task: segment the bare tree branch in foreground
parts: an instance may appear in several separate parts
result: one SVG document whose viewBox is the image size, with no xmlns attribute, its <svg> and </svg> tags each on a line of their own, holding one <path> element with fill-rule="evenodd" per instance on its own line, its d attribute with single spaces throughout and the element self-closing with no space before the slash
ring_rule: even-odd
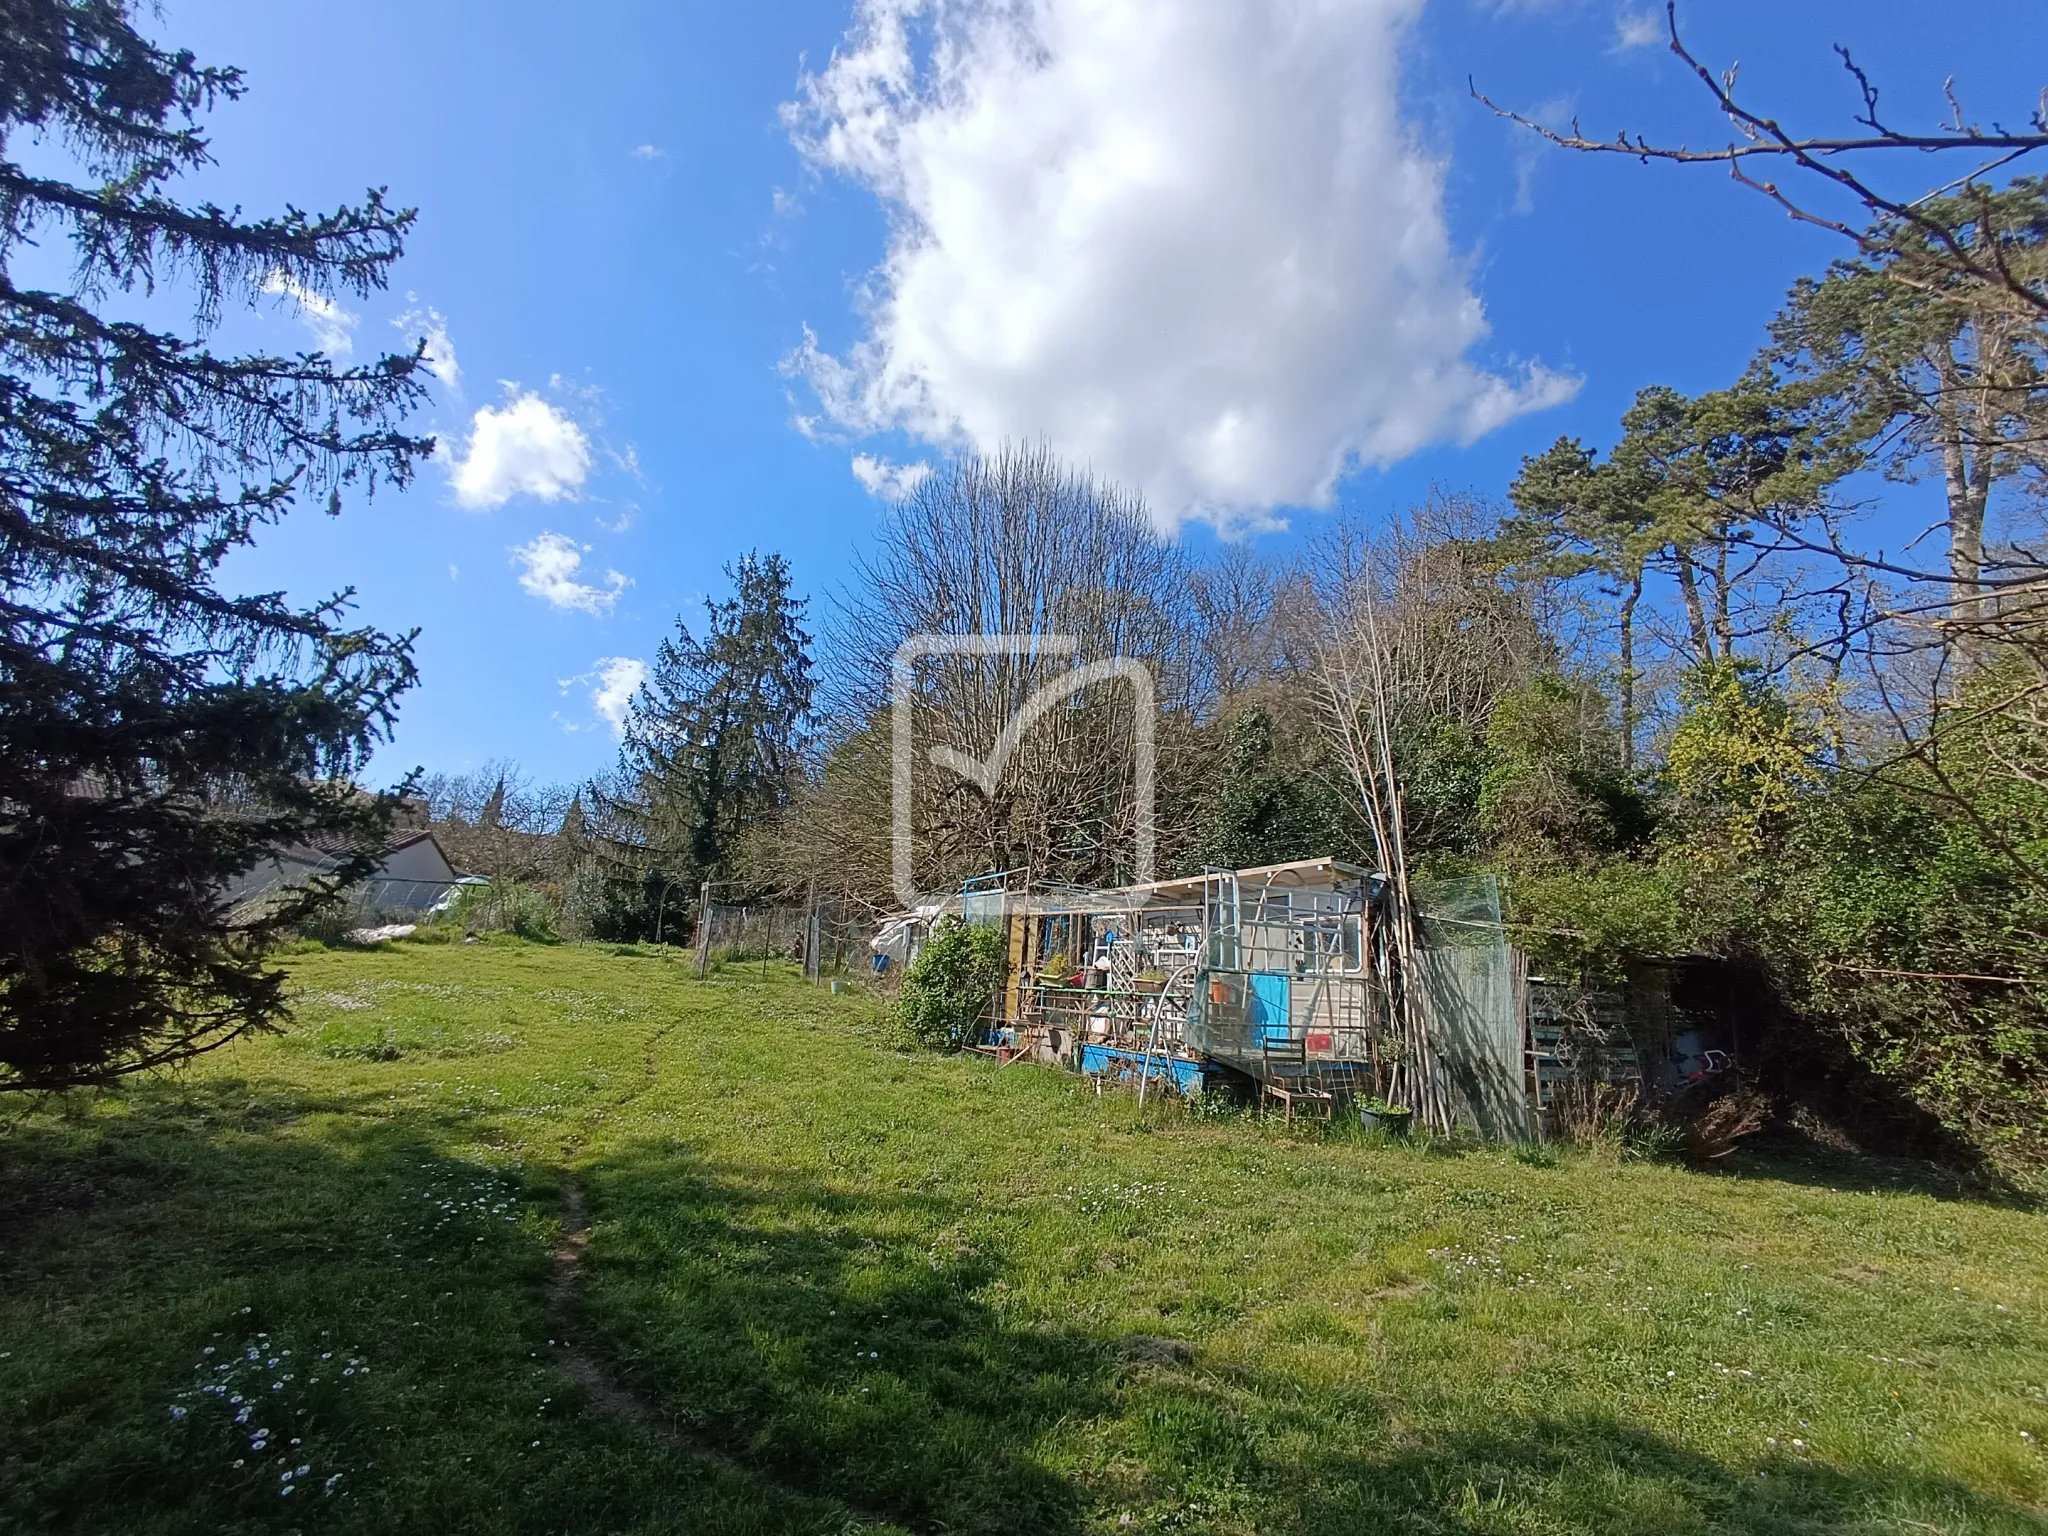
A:
<svg viewBox="0 0 2048 1536">
<path fill-rule="evenodd" d="M 1677 28 L 1675 0 L 1666 0 L 1669 48 L 1704 86 L 1744 141 L 1710 149 L 1654 143 L 1624 127 L 1611 141 L 1586 137 L 1575 117 L 1568 132 L 1552 129 L 1494 101 L 1470 83 L 1471 94 L 1491 111 L 1564 148 L 1588 152 L 1626 154 L 1643 162 L 1726 163 L 1734 180 L 1772 199 L 1793 218 L 1842 234 L 1870 255 L 1885 247 L 1884 226 L 1911 226 L 1939 249 L 1955 272 L 2003 289 L 2040 312 L 2048 314 L 2048 293 L 2036 278 L 2011 270 L 1996 239 L 1970 239 L 1922 206 L 1947 193 L 1974 186 L 1987 175 L 2048 146 L 2048 85 L 2031 111 L 2026 133 L 1966 121 L 1950 77 L 1943 88 L 1951 107 L 1951 121 L 1926 134 L 1898 130 L 1879 115 L 1879 91 L 1845 47 L 1835 49 L 1857 86 L 1863 106 L 1853 118 L 1861 132 L 1798 137 L 1772 116 L 1742 104 L 1735 96 L 1739 65 L 1731 65 L 1717 76 L 1684 45 Z M 1983 157 L 1973 169 L 1911 199 L 1887 195 L 1838 157 L 1899 149 L 1930 154 L 1963 151 Z M 1879 221 L 1880 229 L 1867 231 L 1811 209 L 1771 179 L 1750 173 L 1748 162 L 1786 161 L 1856 198 Z"/>
</svg>

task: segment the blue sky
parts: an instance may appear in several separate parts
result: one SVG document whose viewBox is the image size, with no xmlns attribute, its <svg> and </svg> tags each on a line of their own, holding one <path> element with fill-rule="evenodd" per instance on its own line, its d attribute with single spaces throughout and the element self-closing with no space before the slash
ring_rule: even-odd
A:
<svg viewBox="0 0 2048 1536">
<path fill-rule="evenodd" d="M 249 95 L 211 121 L 218 166 L 192 189 L 252 211 L 333 205 L 379 183 L 422 214 L 391 293 L 323 318 L 279 294 L 229 334 L 283 348 L 343 336 L 359 359 L 437 326 L 453 362 L 417 427 L 441 434 L 448 452 L 408 494 L 294 518 L 231 567 L 233 583 L 310 595 L 353 584 L 368 621 L 420 630 L 422 676 L 379 773 L 513 757 L 541 778 L 575 778 L 606 767 L 616 748 L 604 698 L 748 548 L 783 551 L 805 591 L 827 593 L 887 511 L 870 482 L 997 431 L 1032 437 L 1143 484 L 1160 517 L 1203 546 L 1219 526 L 1285 550 L 1342 507 L 1378 515 L 1440 484 L 1498 494 L 1522 457 L 1567 432 L 1605 443 L 1634 390 L 1653 381 L 1697 391 L 1733 381 L 1790 281 L 1840 248 L 1707 169 L 1687 172 L 1539 149 L 1467 98 L 1466 79 L 1524 109 L 1707 143 L 1728 137 L 1662 46 L 1638 44 L 1645 6 L 1607 0 L 1357 0 L 1353 7 L 1214 0 L 1165 13 L 1113 0 L 1040 0 L 1038 50 L 1006 55 L 981 0 L 948 0 L 950 21 L 981 50 L 936 82 L 927 57 L 894 77 L 885 24 L 901 0 L 687 3 L 258 5 L 248 0 L 168 0 L 160 36 L 249 73 Z M 1717 66 L 1737 58 L 1753 98 L 1838 126 L 1853 103 L 1830 46 L 1847 42 L 1912 125 L 1939 115 L 1944 74 L 1983 116 L 2022 117 L 2048 33 L 2037 0 L 1962 5 L 1697 2 L 1680 11 L 1689 42 Z M 1304 298 L 1288 310 L 1247 273 L 1276 254 Z"/>
</svg>

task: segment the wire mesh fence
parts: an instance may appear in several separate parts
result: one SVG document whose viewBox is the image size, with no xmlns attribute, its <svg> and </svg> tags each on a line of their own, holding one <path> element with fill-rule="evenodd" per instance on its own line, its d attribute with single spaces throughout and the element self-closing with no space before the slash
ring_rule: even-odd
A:
<svg viewBox="0 0 2048 1536">
<path fill-rule="evenodd" d="M 874 924 L 868 915 L 834 903 L 713 903 L 703 907 L 693 938 L 700 967 L 781 960 L 801 966 L 805 974 L 815 979 L 865 973 Z"/>
</svg>

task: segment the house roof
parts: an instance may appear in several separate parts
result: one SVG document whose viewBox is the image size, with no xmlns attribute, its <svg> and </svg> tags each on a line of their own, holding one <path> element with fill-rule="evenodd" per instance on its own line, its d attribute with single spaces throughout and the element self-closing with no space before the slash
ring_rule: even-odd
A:
<svg viewBox="0 0 2048 1536">
<path fill-rule="evenodd" d="M 300 840 L 281 851 L 280 857 L 307 864 L 319 865 L 351 857 L 364 846 L 359 840 L 327 833 L 316 833 Z M 432 843 L 445 860 L 445 854 L 431 830 L 412 828 L 395 828 L 388 834 L 379 848 L 371 850 L 387 857 L 424 841 Z"/>
</svg>

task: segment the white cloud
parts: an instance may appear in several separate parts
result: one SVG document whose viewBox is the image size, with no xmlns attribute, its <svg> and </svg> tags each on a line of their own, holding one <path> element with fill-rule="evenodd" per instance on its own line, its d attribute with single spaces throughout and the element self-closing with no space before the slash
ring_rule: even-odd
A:
<svg viewBox="0 0 2048 1536">
<path fill-rule="evenodd" d="M 1623 12 L 1616 17 L 1616 46 L 1622 50 L 1655 46 L 1666 42 L 1668 34 L 1666 18 L 1654 10 L 1640 13 Z"/>
<path fill-rule="evenodd" d="M 556 608 L 602 616 L 609 613 L 631 580 L 615 570 L 606 570 L 604 587 L 591 586 L 577 580 L 587 548 L 564 535 L 545 531 L 529 543 L 512 549 L 515 560 L 524 567 L 518 580 L 523 590 Z"/>
<path fill-rule="evenodd" d="M 451 391 L 459 395 L 461 372 L 444 316 L 430 305 L 407 310 L 391 323 L 411 340 L 425 339 L 426 347 L 423 357 L 423 366 Z"/>
<path fill-rule="evenodd" d="M 337 356 L 344 356 L 352 352 L 353 340 L 352 333 L 359 321 L 356 315 L 342 308 L 335 300 L 317 293 L 282 271 L 271 271 L 262 284 L 262 292 L 287 297 L 292 301 L 298 316 L 312 335 L 319 351 Z"/>
<path fill-rule="evenodd" d="M 623 736 L 633 700 L 646 676 L 646 665 L 640 658 L 612 657 L 595 659 L 589 672 L 557 680 L 565 697 L 575 687 L 587 688 L 592 711 L 605 721 L 615 736 Z M 588 728 L 583 722 L 566 719 L 557 711 L 553 717 L 565 731 L 573 734 Z"/>
<path fill-rule="evenodd" d="M 606 454 L 615 468 L 645 486 L 647 482 L 638 459 L 637 446 L 629 441 L 622 449 L 614 449 L 606 445 Z"/>
<path fill-rule="evenodd" d="M 540 396 L 510 387 L 509 400 L 501 407 L 481 407 L 474 415 L 466 450 L 450 460 L 451 482 L 458 503 L 473 510 L 501 506 L 514 495 L 530 495 L 545 501 L 574 498 L 589 474 L 592 458 L 590 440 L 578 425 Z"/>
<path fill-rule="evenodd" d="M 1422 0 L 1209 0 L 1200 4 L 1117 0 L 861 0 L 848 41 L 784 114 L 807 159 L 872 189 L 893 215 L 889 246 L 865 296 L 866 334 L 838 355 L 807 337 L 784 365 L 814 389 L 826 420 L 857 433 L 899 427 L 937 445 L 1044 439 L 1071 461 L 1145 492 L 1162 520 L 1260 521 L 1287 504 L 1328 505 L 1339 477 L 1358 464 L 1389 464 L 1436 441 L 1470 441 L 1517 415 L 1569 398 L 1577 383 L 1533 364 L 1494 374 L 1466 359 L 1489 329 L 1442 215 L 1443 164 L 1422 151 L 1398 112 L 1397 54 Z"/>
<path fill-rule="evenodd" d="M 667 151 L 650 143 L 644 143 L 635 147 L 631 152 L 634 157 L 644 160 L 651 160 L 665 157 Z"/>
<path fill-rule="evenodd" d="M 645 663 L 637 657 L 600 658 L 594 665 L 594 676 L 590 691 L 593 710 L 608 722 L 615 736 L 622 736 L 632 701 L 643 683 L 646 673 Z"/>
<path fill-rule="evenodd" d="M 900 465 L 884 458 L 863 453 L 853 456 L 851 470 L 856 479 L 870 495 L 889 502 L 903 501 L 932 471 L 931 464 L 922 460 Z"/>
<path fill-rule="evenodd" d="M 448 566 L 449 579 L 454 582 L 459 580 L 459 567 L 454 563 L 450 563 Z"/>
</svg>

